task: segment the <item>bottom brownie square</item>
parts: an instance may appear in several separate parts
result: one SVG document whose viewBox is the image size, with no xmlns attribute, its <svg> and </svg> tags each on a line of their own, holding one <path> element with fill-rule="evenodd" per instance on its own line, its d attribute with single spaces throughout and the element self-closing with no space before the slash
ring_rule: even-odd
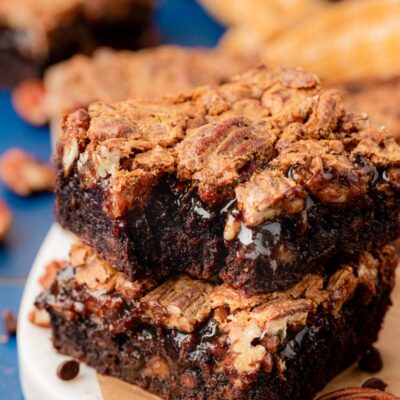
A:
<svg viewBox="0 0 400 400">
<path fill-rule="evenodd" d="M 330 379 L 352 363 L 376 340 L 382 321 L 390 303 L 390 294 L 393 287 L 396 259 L 393 248 L 389 246 L 363 253 L 357 262 L 340 265 L 331 276 L 308 275 L 296 286 L 286 291 L 248 297 L 225 285 L 178 276 L 157 285 L 151 281 L 129 281 L 89 248 L 79 243 L 72 247 L 69 262 L 59 272 L 53 285 L 37 299 L 36 305 L 50 313 L 54 347 L 60 352 L 71 356 L 93 367 L 102 374 L 111 375 L 142 387 L 166 399 L 311 399 Z"/>
</svg>

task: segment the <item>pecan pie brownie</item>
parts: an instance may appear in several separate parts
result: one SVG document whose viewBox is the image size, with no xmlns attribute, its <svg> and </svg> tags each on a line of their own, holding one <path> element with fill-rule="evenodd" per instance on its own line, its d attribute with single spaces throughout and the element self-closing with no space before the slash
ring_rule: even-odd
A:
<svg viewBox="0 0 400 400">
<path fill-rule="evenodd" d="M 394 251 L 390 246 L 362 253 L 357 261 L 342 263 L 325 276 L 309 274 L 290 290 L 246 297 L 226 285 L 194 279 L 184 275 L 173 277 L 158 285 L 153 280 L 131 281 L 86 246 L 78 243 L 72 247 L 69 262 L 59 273 L 54 284 L 38 298 L 36 305 L 50 314 L 54 346 L 60 352 L 73 357 L 97 369 L 100 373 L 113 376 L 138 385 L 166 399 L 270 399 L 310 399 L 333 377 L 353 362 L 375 341 L 390 300 L 396 262 Z"/>
<path fill-rule="evenodd" d="M 149 27 L 151 12 L 153 7 L 152 0 L 102 0 L 98 1 L 84 0 L 18 0 L 12 1 L 0 0 L 0 84 L 4 86 L 12 86 L 23 79 L 40 75 L 46 65 L 59 61 L 79 52 L 90 52 L 99 45 L 107 45 L 119 48 L 136 48 L 140 45 L 145 30 Z"/>
<path fill-rule="evenodd" d="M 131 280 L 148 277 L 159 279 L 173 273 L 185 273 L 197 278 L 218 278 L 249 295 L 284 289 L 300 281 L 306 274 L 320 270 L 328 260 L 356 256 L 372 242 L 386 244 L 399 235 L 400 147 L 386 130 L 370 128 L 365 114 L 347 113 L 336 90 L 322 90 L 315 75 L 297 69 L 269 68 L 261 66 L 220 85 L 200 88 L 188 94 L 151 101 L 131 100 L 111 105 L 99 102 L 65 117 L 56 157 L 59 172 L 56 193 L 56 214 L 60 223 L 98 251 Z"/>
</svg>

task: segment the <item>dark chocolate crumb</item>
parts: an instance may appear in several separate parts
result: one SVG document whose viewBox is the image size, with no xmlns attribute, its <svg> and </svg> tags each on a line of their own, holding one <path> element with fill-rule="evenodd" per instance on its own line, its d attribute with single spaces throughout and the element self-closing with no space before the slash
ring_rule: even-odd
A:
<svg viewBox="0 0 400 400">
<path fill-rule="evenodd" d="M 364 371 L 371 373 L 375 373 L 380 371 L 382 369 L 383 365 L 382 359 L 379 350 L 372 346 L 372 347 L 367 350 L 366 351 L 361 357 L 359 361 L 359 368 Z"/>
<path fill-rule="evenodd" d="M 384 381 L 379 378 L 373 377 L 364 382 L 362 386 L 363 388 L 367 388 L 376 389 L 381 391 L 385 391 L 386 387 L 388 386 Z"/>
<path fill-rule="evenodd" d="M 10 310 L 6 308 L 3 312 L 2 319 L 3 317 L 3 323 L 6 333 L 11 336 L 15 336 L 17 332 L 17 318 L 14 313 Z"/>
<path fill-rule="evenodd" d="M 73 379 L 79 374 L 80 366 L 79 362 L 75 360 L 71 359 L 63 362 L 58 366 L 57 371 L 57 375 L 61 380 L 68 381 Z"/>
</svg>

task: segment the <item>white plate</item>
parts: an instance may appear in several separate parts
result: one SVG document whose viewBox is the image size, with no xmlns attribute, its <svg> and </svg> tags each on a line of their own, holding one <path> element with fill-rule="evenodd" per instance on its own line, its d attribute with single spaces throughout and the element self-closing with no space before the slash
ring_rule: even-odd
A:
<svg viewBox="0 0 400 400">
<path fill-rule="evenodd" d="M 71 236 L 64 231 L 57 225 L 53 224 L 37 255 L 25 287 L 18 318 L 18 350 L 20 378 L 23 393 L 26 400 L 103 400 L 96 375 L 94 370 L 81 364 L 80 374 L 76 379 L 70 382 L 65 382 L 59 379 L 56 374 L 57 366 L 68 357 L 59 355 L 52 347 L 50 337 L 50 330 L 38 327 L 29 322 L 28 315 L 31 310 L 35 297 L 39 294 L 41 289 L 38 280 L 43 271 L 44 266 L 52 260 L 61 260 L 67 257 L 72 240 Z"/>
</svg>

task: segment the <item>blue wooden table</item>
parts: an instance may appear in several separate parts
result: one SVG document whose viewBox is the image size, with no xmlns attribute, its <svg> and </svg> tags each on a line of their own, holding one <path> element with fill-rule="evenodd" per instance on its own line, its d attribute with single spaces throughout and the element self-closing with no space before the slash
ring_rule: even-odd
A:
<svg viewBox="0 0 400 400">
<path fill-rule="evenodd" d="M 8 307 L 17 314 L 24 284 L 37 251 L 53 220 L 53 196 L 49 194 L 36 196 L 28 198 L 21 198 L 12 194 L 0 184 L 0 196 L 6 200 L 14 215 L 14 221 L 12 229 L 6 241 L 0 248 L 0 311 Z M 194 0 L 159 0 L 155 17 L 156 23 L 160 28 L 164 42 L 179 44 L 187 46 L 204 46 L 211 47 L 215 45 L 223 31 L 222 27 L 211 19 Z M 11 106 L 9 92 L 0 91 L 0 153 L 13 146 L 17 146 L 31 152 L 43 160 L 49 159 L 51 151 L 50 147 L 49 132 L 47 128 L 34 128 L 27 125 L 17 117 Z M 8 342 L 0 345 L 0 400 L 19 400 L 23 399 L 19 383 L 16 342 L 12 337 Z M 1 323 L 0 336 L 4 333 Z"/>
</svg>

